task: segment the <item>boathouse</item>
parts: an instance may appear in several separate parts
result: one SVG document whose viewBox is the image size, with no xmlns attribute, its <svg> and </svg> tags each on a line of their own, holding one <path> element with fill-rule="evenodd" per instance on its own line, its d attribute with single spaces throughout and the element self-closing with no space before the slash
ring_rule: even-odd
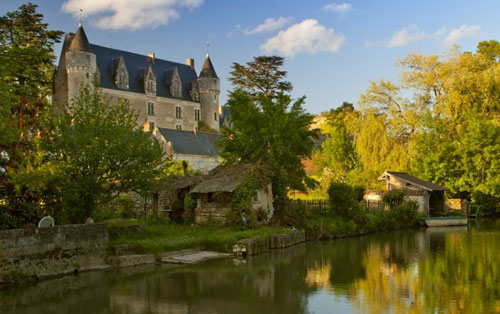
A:
<svg viewBox="0 0 500 314">
<path fill-rule="evenodd" d="M 392 190 L 403 190 L 407 192 L 408 198 L 417 201 L 419 205 L 418 213 L 429 215 L 439 215 L 446 212 L 444 192 L 449 190 L 447 188 L 424 180 L 408 174 L 404 172 L 386 171 L 377 179 L 386 181 L 386 190 L 367 190 L 364 196 L 364 200 L 369 201 L 381 201 L 384 194 Z"/>
</svg>

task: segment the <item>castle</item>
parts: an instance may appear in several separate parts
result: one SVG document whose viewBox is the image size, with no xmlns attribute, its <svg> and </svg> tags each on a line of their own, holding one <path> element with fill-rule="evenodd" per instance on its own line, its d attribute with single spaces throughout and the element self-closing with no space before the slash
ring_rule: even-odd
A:
<svg viewBox="0 0 500 314">
<path fill-rule="evenodd" d="M 78 96 L 82 85 L 92 85 L 95 77 L 102 93 L 116 102 L 124 98 L 129 104 L 131 109 L 139 114 L 139 121 L 143 121 L 145 126 L 163 142 L 167 152 L 173 160 L 186 160 L 191 168 L 207 172 L 219 163 L 217 149 L 214 144 L 218 138 L 218 134 L 198 133 L 200 120 L 212 130 L 218 131 L 223 111 L 219 105 L 220 83 L 208 53 L 198 76 L 196 72 L 193 59 L 187 59 L 185 64 L 172 62 L 155 58 L 155 54 L 151 53 L 147 56 L 96 45 L 90 44 L 81 22 L 76 33 L 68 33 L 65 37 L 58 67 L 55 73 L 53 103 L 54 107 L 68 103 Z"/>
</svg>

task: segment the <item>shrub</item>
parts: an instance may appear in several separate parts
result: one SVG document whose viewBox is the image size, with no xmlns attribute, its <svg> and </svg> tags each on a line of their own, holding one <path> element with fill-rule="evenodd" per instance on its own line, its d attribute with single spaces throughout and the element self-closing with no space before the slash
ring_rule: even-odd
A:
<svg viewBox="0 0 500 314">
<path fill-rule="evenodd" d="M 405 191 L 401 190 L 392 190 L 384 195 L 382 199 L 383 202 L 388 205 L 391 209 L 392 210 L 396 209 L 399 205 L 401 205 L 405 198 L 407 194 Z"/>
<path fill-rule="evenodd" d="M 477 205 L 481 205 L 481 214 L 488 215 L 492 215 L 498 213 L 500 210 L 499 206 L 500 200 L 500 199 L 496 197 L 479 191 L 476 191 L 472 193 L 472 204 Z"/>
<path fill-rule="evenodd" d="M 417 201 L 413 200 L 404 200 L 396 209 L 396 214 L 395 216 L 398 223 L 400 227 L 404 227 L 413 225 L 415 222 L 417 214 L 417 211 L 419 206 Z"/>
<path fill-rule="evenodd" d="M 354 191 L 356 194 L 356 198 L 358 202 L 361 202 L 363 199 L 364 198 L 365 188 L 361 186 L 356 186 L 354 187 Z"/>
<path fill-rule="evenodd" d="M 331 211 L 335 214 L 337 214 L 345 218 L 351 218 L 357 214 L 358 214 L 360 208 L 359 203 L 357 200 L 357 195 L 354 189 L 350 186 L 346 184 L 340 183 L 332 182 L 328 189 L 328 193 Z"/>
</svg>

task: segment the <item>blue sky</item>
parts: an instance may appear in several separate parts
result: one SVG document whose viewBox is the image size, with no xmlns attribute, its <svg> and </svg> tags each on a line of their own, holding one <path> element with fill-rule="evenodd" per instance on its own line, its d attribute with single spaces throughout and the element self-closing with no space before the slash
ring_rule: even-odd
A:
<svg viewBox="0 0 500 314">
<path fill-rule="evenodd" d="M 356 103 L 371 81 L 381 79 L 398 79 L 394 63 L 412 51 L 440 54 L 456 44 L 464 50 L 473 51 L 480 40 L 499 39 L 500 21 L 500 1 L 382 1 L 326 1 L 198 0 L 44 0 L 35 2 L 50 28 L 74 33 L 78 23 L 79 8 L 83 9 L 83 24 L 91 43 L 144 54 L 154 51 L 158 58 L 184 63 L 185 58 L 194 58 L 199 72 L 207 49 L 206 42 L 210 42 L 210 56 L 221 82 L 221 104 L 227 100 L 227 93 L 232 87 L 227 80 L 232 62 L 245 63 L 257 55 L 274 54 L 285 56 L 284 70 L 288 71 L 288 79 L 294 86 L 293 97 L 307 96 L 305 107 L 311 114 L 337 107 L 344 101 Z M 3 0 L 0 4 L 0 14 L 15 10 L 23 1 Z M 60 54 L 61 45 L 56 45 L 56 56 Z"/>
</svg>

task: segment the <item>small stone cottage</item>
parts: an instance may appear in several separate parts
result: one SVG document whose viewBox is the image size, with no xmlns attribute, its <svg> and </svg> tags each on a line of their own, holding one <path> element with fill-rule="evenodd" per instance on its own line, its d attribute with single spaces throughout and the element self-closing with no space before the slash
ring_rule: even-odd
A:
<svg viewBox="0 0 500 314">
<path fill-rule="evenodd" d="M 364 197 L 364 201 L 381 201 L 384 194 L 392 190 L 405 190 L 409 199 L 417 201 L 419 205 L 418 213 L 429 215 L 439 215 L 446 211 L 444 192 L 449 190 L 446 188 L 426 181 L 408 174 L 404 172 L 386 171 L 379 178 L 379 180 L 386 180 L 386 191 L 374 190 L 366 190 Z"/>
<path fill-rule="evenodd" d="M 251 201 L 251 209 L 255 213 L 258 222 L 268 222 L 271 218 L 274 211 L 272 190 L 269 176 L 256 165 L 245 164 L 243 165 L 229 165 L 219 166 L 214 169 L 198 183 L 192 187 L 189 193 L 196 200 L 197 204 L 194 211 L 196 223 L 202 223 L 210 221 L 217 224 L 222 224 L 226 223 L 226 215 L 233 210 L 233 197 L 237 187 L 251 177 L 257 177 L 262 183 L 262 187 L 256 190 Z"/>
</svg>

